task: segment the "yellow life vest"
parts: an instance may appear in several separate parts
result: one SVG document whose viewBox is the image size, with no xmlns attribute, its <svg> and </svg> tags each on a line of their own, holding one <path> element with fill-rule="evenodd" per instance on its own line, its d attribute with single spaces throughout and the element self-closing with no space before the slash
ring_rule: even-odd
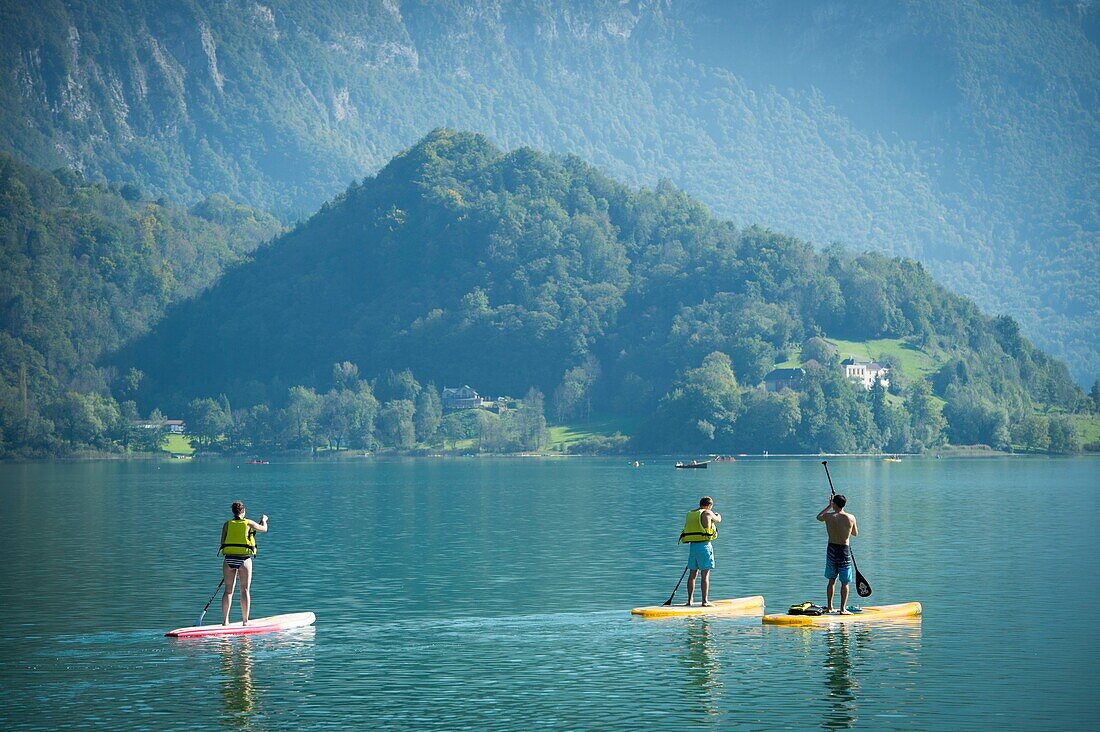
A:
<svg viewBox="0 0 1100 732">
<path fill-rule="evenodd" d="M 224 542 L 219 551 L 226 556 L 254 556 L 257 552 L 254 532 L 250 530 L 247 520 L 242 519 L 234 519 L 227 522 Z"/>
<path fill-rule="evenodd" d="M 709 528 L 703 528 L 701 520 L 701 514 L 704 509 L 697 509 L 688 513 L 685 522 L 684 527 L 679 540 L 682 543 L 694 543 L 711 541 L 716 538 L 718 534 L 717 527 L 713 520 Z"/>
</svg>

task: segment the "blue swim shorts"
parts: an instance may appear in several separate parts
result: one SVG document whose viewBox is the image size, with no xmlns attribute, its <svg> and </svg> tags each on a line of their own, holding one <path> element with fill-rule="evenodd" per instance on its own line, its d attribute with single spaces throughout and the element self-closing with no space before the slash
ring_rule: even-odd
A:
<svg viewBox="0 0 1100 732">
<path fill-rule="evenodd" d="M 715 566 L 715 562 L 711 543 L 709 542 L 693 542 L 689 544 L 688 568 L 694 570 L 712 570 Z"/>
<path fill-rule="evenodd" d="M 854 580 L 854 563 L 851 558 L 849 546 L 829 543 L 827 553 L 824 576 L 829 580 L 840 579 L 841 584 L 848 585 Z"/>
</svg>

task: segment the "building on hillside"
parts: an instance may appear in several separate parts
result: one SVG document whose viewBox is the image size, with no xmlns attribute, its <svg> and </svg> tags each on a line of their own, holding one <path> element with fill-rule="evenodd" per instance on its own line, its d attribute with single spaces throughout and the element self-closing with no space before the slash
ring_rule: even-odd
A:
<svg viewBox="0 0 1100 732">
<path fill-rule="evenodd" d="M 143 429 L 163 429 L 172 434 L 184 434 L 186 426 L 184 420 L 174 419 L 169 419 L 160 421 L 140 420 L 136 420 L 132 422 L 132 426 Z"/>
<path fill-rule="evenodd" d="M 777 392 L 784 389 L 799 390 L 802 386 L 804 382 L 806 371 L 802 368 L 779 368 L 771 371 L 764 378 L 765 389 L 770 392 Z"/>
<path fill-rule="evenodd" d="M 865 389 L 870 390 L 876 380 L 881 380 L 883 387 L 889 387 L 889 367 L 872 361 L 857 361 L 850 356 L 840 363 L 845 370 L 845 375 L 848 379 L 860 383 Z"/>
<path fill-rule="evenodd" d="M 482 397 L 473 389 L 467 385 L 455 388 L 449 387 L 444 387 L 441 399 L 443 411 L 454 411 L 481 407 L 486 400 Z"/>
</svg>

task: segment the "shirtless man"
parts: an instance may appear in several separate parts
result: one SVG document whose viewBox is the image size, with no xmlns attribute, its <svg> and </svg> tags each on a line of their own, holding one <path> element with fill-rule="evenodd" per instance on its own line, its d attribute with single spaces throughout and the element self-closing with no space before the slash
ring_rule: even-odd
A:
<svg viewBox="0 0 1100 732">
<path fill-rule="evenodd" d="M 715 565 L 711 540 L 717 536 L 717 524 L 722 521 L 721 515 L 713 509 L 713 500 L 708 496 L 704 496 L 699 503 L 699 508 L 688 513 L 680 541 L 689 544 L 687 599 L 686 606 L 692 606 L 696 577 L 701 571 L 701 606 L 706 607 L 712 605 L 709 601 L 709 574 Z"/>
<path fill-rule="evenodd" d="M 836 580 L 839 576 L 841 583 L 841 601 L 840 614 L 847 614 L 847 606 L 849 594 L 849 585 L 853 581 L 854 569 L 849 541 L 851 536 L 858 536 L 856 518 L 843 510 L 846 503 L 846 497 L 838 494 L 831 497 L 829 504 L 817 514 L 817 520 L 826 523 L 829 541 L 825 569 L 825 576 L 829 581 L 827 587 L 827 612 L 833 612 L 832 605 Z"/>
</svg>

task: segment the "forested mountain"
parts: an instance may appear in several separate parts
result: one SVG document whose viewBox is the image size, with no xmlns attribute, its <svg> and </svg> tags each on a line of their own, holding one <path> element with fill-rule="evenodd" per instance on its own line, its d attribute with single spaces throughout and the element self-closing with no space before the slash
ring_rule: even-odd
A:
<svg viewBox="0 0 1100 732">
<path fill-rule="evenodd" d="M 83 420 L 97 422 L 120 417 L 118 405 L 105 396 L 111 386 L 126 394 L 125 380 L 117 372 L 95 368 L 97 358 L 150 328 L 170 304 L 194 295 L 217 279 L 227 265 L 241 262 L 250 251 L 282 230 L 275 218 L 232 203 L 222 195 L 211 196 L 188 210 L 146 197 L 133 183 L 117 187 L 87 181 L 67 168 L 50 173 L 29 168 L 0 152 L 0 446 L 0 454 L 26 447 L 31 452 L 49 451 Z"/>
<path fill-rule="evenodd" d="M 607 178 L 575 156 L 553 157 L 524 148 L 504 153 L 481 136 L 439 129 L 264 250 L 263 256 L 230 270 L 215 287 L 173 309 L 149 334 L 110 359 L 114 366 L 143 372 L 138 404 L 179 409 L 196 397 L 226 396 L 233 407 L 283 403 L 290 386 L 332 387 L 334 364 L 353 364 L 366 376 L 410 369 L 420 380 L 446 384 L 478 383 L 485 392 L 523 395 L 532 387 L 552 397 L 567 417 L 581 402 L 598 411 L 649 419 L 638 443 L 647 448 L 743 449 L 760 443 L 809 451 L 883 449 L 892 419 L 897 445 L 923 447 L 942 439 L 939 409 L 931 407 L 929 388 L 945 400 L 948 417 L 966 411 L 966 420 L 990 416 L 1007 446 L 1009 417 L 1030 415 L 1037 406 L 1073 408 L 1084 398 L 1062 364 L 1031 347 L 1010 318 L 989 319 L 972 303 L 941 288 L 917 262 L 874 254 L 850 255 L 837 248 L 819 254 L 799 240 L 756 227 L 742 229 L 713 217 L 701 204 L 667 184 L 636 191 Z M 878 416 L 869 394 L 851 385 L 827 358 L 807 364 L 809 384 L 802 396 L 767 394 L 756 388 L 773 365 L 800 351 L 800 343 L 821 334 L 855 340 L 903 337 L 913 350 L 942 355 L 944 364 L 929 381 L 898 366 L 894 380 L 899 397 L 918 400 L 926 415 L 912 427 L 932 430 L 925 438 L 913 438 L 909 414 L 879 391 Z M 979 441 L 987 432 L 959 428 L 957 441 Z"/>
<path fill-rule="evenodd" d="M 286 220 L 300 217 L 438 125 L 482 130 L 497 144 L 571 152 L 628 183 L 652 186 L 665 177 L 740 226 L 761 223 L 815 243 L 918 258 L 939 281 L 977 300 L 987 311 L 1012 313 L 1035 342 L 1063 357 L 1082 384 L 1100 376 L 1100 267 L 1097 178 L 1100 83 L 1096 6 L 1068 0 L 940 0 L 867 4 L 856 0 L 786 2 L 477 0 L 384 0 L 366 3 L 313 0 L 141 2 L 134 0 L 0 2 L 0 146 L 46 169 L 64 165 L 188 202 L 219 192 L 275 212 Z"/>
</svg>

